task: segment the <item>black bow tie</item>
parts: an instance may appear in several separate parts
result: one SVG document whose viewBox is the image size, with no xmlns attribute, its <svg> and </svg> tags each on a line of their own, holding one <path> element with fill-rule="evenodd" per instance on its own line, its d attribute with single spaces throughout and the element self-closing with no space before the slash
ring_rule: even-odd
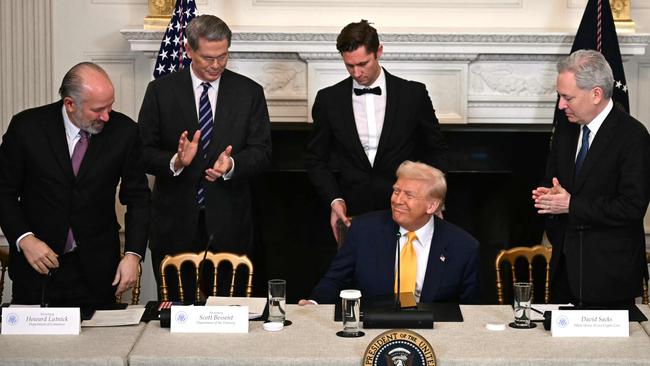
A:
<svg viewBox="0 0 650 366">
<path fill-rule="evenodd" d="M 354 94 L 358 96 L 370 93 L 377 95 L 381 95 L 382 92 L 380 87 L 378 85 L 377 87 L 371 88 L 354 88 Z"/>
</svg>

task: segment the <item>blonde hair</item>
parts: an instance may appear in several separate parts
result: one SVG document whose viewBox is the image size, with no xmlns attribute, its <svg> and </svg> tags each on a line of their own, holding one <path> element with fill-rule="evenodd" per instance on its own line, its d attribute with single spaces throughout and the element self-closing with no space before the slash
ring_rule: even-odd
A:
<svg viewBox="0 0 650 366">
<path fill-rule="evenodd" d="M 423 163 L 406 160 L 402 163 L 401 163 L 396 172 L 397 179 L 402 178 L 422 180 L 427 182 L 429 186 L 427 194 L 432 198 L 439 199 L 440 201 L 440 207 L 442 207 L 444 203 L 447 191 L 447 185 L 444 173 L 438 169 Z"/>
</svg>

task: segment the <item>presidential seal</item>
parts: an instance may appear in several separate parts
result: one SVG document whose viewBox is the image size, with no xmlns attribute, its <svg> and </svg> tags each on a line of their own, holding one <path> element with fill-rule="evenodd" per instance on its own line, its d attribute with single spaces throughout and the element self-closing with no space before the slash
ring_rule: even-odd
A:
<svg viewBox="0 0 650 366">
<path fill-rule="evenodd" d="M 363 360 L 363 366 L 436 366 L 436 361 L 435 354 L 432 347 L 426 339 L 419 334 L 409 330 L 399 329 L 394 329 L 382 333 L 373 339 L 366 349 Z"/>
</svg>

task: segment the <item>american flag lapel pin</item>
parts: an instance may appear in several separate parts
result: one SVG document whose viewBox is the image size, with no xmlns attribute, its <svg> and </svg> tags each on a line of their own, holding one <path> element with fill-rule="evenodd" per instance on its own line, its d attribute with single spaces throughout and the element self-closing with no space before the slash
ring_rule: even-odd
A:
<svg viewBox="0 0 650 366">
<path fill-rule="evenodd" d="M 441 262 L 445 262 L 446 258 L 444 255 L 445 254 L 441 254 L 439 258 Z"/>
</svg>

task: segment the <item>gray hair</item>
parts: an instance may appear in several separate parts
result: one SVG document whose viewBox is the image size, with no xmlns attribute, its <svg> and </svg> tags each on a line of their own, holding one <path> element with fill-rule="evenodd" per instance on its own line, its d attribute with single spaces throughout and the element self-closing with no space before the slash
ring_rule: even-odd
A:
<svg viewBox="0 0 650 366">
<path fill-rule="evenodd" d="M 603 91 L 604 97 L 607 99 L 611 98 L 613 92 L 614 82 L 613 73 L 611 68 L 604 56 L 599 52 L 592 50 L 578 50 L 558 62 L 557 67 L 558 73 L 566 72 L 570 72 L 575 75 L 576 85 L 583 90 L 590 90 L 596 87 L 600 87 Z"/>
<path fill-rule="evenodd" d="M 227 38 L 229 48 L 231 44 L 232 32 L 226 23 L 216 16 L 204 14 L 192 19 L 186 29 L 186 35 L 188 43 L 192 50 L 195 51 L 199 48 L 199 39 L 203 38 L 208 41 L 220 41 Z"/>
<path fill-rule="evenodd" d="M 401 163 L 396 172 L 397 179 L 398 178 L 414 179 L 426 181 L 429 185 L 428 194 L 431 198 L 440 199 L 440 207 L 442 207 L 444 203 L 447 191 L 447 185 L 444 173 L 438 169 L 423 163 L 406 160 L 402 163 Z"/>
<path fill-rule="evenodd" d="M 65 75 L 59 89 L 59 93 L 62 99 L 66 97 L 72 98 L 75 103 L 82 103 L 82 93 L 84 86 L 84 82 L 81 71 L 90 69 L 98 72 L 109 78 L 105 70 L 95 63 L 89 62 L 81 62 L 72 67 Z"/>
</svg>

